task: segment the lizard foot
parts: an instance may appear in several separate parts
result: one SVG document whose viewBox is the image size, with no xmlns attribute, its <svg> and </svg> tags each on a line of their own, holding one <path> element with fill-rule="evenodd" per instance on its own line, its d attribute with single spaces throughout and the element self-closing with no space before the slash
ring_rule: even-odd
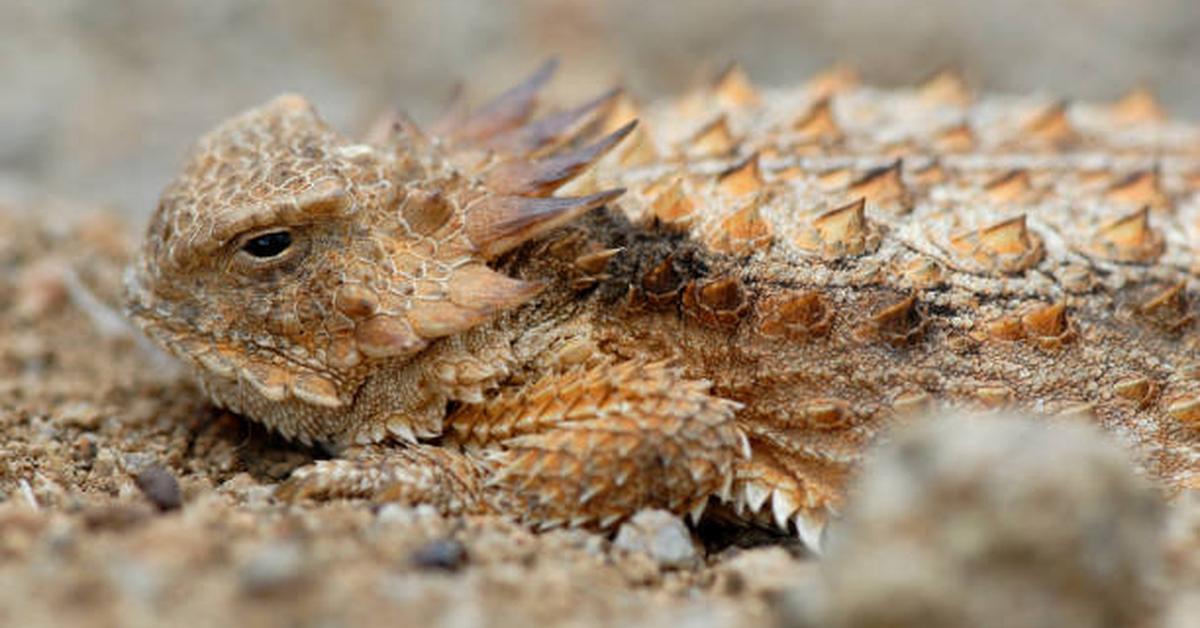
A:
<svg viewBox="0 0 1200 628">
<path fill-rule="evenodd" d="M 587 525 L 606 528 L 644 508 L 661 508 L 698 518 L 711 495 L 729 495 L 735 461 L 749 455 L 747 444 L 733 417 L 739 404 L 710 395 L 708 382 L 686 379 L 681 369 L 665 364 L 630 361 L 548 376 L 519 392 L 503 395 L 487 403 L 463 408 L 450 417 L 446 442 L 481 453 L 489 472 L 488 491 L 500 511 L 542 528 L 564 525 Z"/>
<path fill-rule="evenodd" d="M 319 461 L 296 470 L 274 493 L 277 499 L 290 502 L 304 499 L 365 498 L 383 502 L 397 502 L 411 504 L 429 504 L 446 514 L 487 511 L 480 492 L 479 471 L 476 465 L 460 453 L 448 449 L 420 444 L 380 444 L 349 448 L 337 459 Z"/>
</svg>

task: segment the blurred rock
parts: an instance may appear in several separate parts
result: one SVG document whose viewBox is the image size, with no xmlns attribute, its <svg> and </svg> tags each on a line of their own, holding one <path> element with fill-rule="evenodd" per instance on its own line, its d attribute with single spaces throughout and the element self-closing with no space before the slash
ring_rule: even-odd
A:
<svg viewBox="0 0 1200 628">
<path fill-rule="evenodd" d="M 154 463 L 147 466 L 138 472 L 135 478 L 135 483 L 149 501 L 161 512 L 165 512 L 179 509 L 182 504 L 182 499 L 179 485 L 174 475 L 167 469 L 160 464 Z"/>
<path fill-rule="evenodd" d="M 1167 628 L 1189 628 L 1200 625 L 1200 490 L 1192 490 L 1173 501 L 1167 528 L 1167 543 L 1168 579 L 1171 585 L 1171 597 L 1168 602 L 1163 624 Z"/>
<path fill-rule="evenodd" d="M 256 549 L 246 561 L 240 571 L 240 583 L 242 591 L 250 595 L 266 595 L 295 590 L 305 575 L 305 559 L 302 550 L 296 543 L 276 540 Z"/>
<path fill-rule="evenodd" d="M 877 452 L 867 465 L 842 525 L 833 531 L 822 588 L 797 591 L 782 609 L 794 625 L 846 626 L 981 627 L 1126 626 L 1145 625 L 1157 604 L 1155 587 L 1161 575 L 1162 507 L 1154 491 L 1135 474 L 1124 452 L 1090 427 L 1011 417 L 948 417 L 911 427 Z"/>
<path fill-rule="evenodd" d="M 639 512 L 621 526 L 613 544 L 615 549 L 631 552 L 641 553 L 653 559 L 661 568 L 685 568 L 695 565 L 699 559 L 699 555 L 687 527 L 681 519 L 666 511 L 660 510 L 644 510 Z"/>
<path fill-rule="evenodd" d="M 417 548 L 410 556 L 410 563 L 419 569 L 430 569 L 451 572 L 460 570 L 468 561 L 468 555 L 466 549 L 460 541 L 453 539 L 436 539 Z"/>
</svg>

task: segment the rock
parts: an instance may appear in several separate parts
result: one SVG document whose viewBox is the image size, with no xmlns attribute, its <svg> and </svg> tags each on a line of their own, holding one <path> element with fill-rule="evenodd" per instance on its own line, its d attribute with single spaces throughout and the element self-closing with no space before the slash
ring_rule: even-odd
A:
<svg viewBox="0 0 1200 628">
<path fill-rule="evenodd" d="M 419 569 L 434 569 L 449 572 L 455 572 L 462 568 L 468 561 L 468 555 L 466 549 L 462 543 L 453 539 L 437 539 L 423 545 L 415 550 L 410 557 L 410 562 Z"/>
<path fill-rule="evenodd" d="M 1164 614 L 1163 625 L 1169 628 L 1184 628 L 1196 626 L 1200 619 L 1200 490 L 1191 490 L 1175 499 L 1167 525 L 1167 546 L 1168 578 L 1171 590 Z"/>
<path fill-rule="evenodd" d="M 662 568 L 685 568 L 693 566 L 699 561 L 699 555 L 687 527 L 681 519 L 666 511 L 660 510 L 644 510 L 639 512 L 621 526 L 613 544 L 614 548 L 625 551 L 645 554 Z"/>
<path fill-rule="evenodd" d="M 782 605 L 793 610 L 790 622 L 801 625 L 844 626 L 1023 626 L 1143 626 L 1156 603 L 1154 583 L 1160 574 L 1160 535 L 1162 509 L 1156 494 L 1135 474 L 1124 452 L 1091 427 L 1008 417 L 948 417 L 913 426 L 876 452 L 866 465 L 842 526 L 833 531 L 820 592 L 796 591 L 801 600 Z"/>
<path fill-rule="evenodd" d="M 280 541 L 269 543 L 259 549 L 245 562 L 240 570 L 240 584 L 245 593 L 256 596 L 273 594 L 293 589 L 303 580 L 305 573 L 305 559 L 300 547 L 296 543 Z"/>
<path fill-rule="evenodd" d="M 135 476 L 135 483 L 149 501 L 161 512 L 165 512 L 178 509 L 182 504 L 181 492 L 177 481 L 173 474 L 160 464 L 149 464 Z"/>
</svg>

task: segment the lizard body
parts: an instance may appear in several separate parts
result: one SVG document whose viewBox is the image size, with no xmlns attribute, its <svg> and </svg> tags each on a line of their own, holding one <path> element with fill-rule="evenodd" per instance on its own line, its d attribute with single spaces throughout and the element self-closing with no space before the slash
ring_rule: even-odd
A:
<svg viewBox="0 0 1200 628">
<path fill-rule="evenodd" d="M 1200 462 L 1200 367 L 1196 283 L 1200 245 L 1200 129 L 1171 120 L 1142 92 L 1111 106 L 975 95 L 948 74 L 913 90 L 873 90 L 835 72 L 795 89 L 759 92 L 736 67 L 698 94 L 636 112 L 625 95 L 613 91 L 579 107 L 532 119 L 536 94 L 553 69 L 551 65 L 477 111 L 454 110 L 426 134 L 401 115 L 386 118 L 360 142 L 335 133 L 299 96 L 286 96 L 227 121 L 199 142 L 181 176 L 166 189 L 127 282 L 129 311 L 150 337 L 190 365 L 211 400 L 298 440 L 341 447 L 345 456 L 300 470 L 278 491 L 284 498 L 354 496 L 434 503 L 447 512 L 504 512 L 538 525 L 611 525 L 646 506 L 699 515 L 713 498 L 816 542 L 826 518 L 840 508 L 848 478 L 870 442 L 895 421 L 946 407 L 1009 407 L 1099 423 L 1132 448 L 1147 471 L 1171 488 L 1196 487 Z"/>
</svg>

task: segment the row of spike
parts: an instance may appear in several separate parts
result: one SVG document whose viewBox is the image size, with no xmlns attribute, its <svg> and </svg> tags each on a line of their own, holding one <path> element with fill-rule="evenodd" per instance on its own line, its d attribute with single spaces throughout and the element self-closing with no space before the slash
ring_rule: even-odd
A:
<svg viewBox="0 0 1200 628">
<path fill-rule="evenodd" d="M 686 280 L 676 272 L 674 256 L 669 256 L 645 272 L 638 285 L 630 287 L 626 303 L 632 309 L 679 309 L 684 315 L 710 327 L 733 328 L 753 313 L 757 319 L 757 331 L 765 337 L 801 340 L 823 336 L 829 332 L 835 315 L 833 305 L 817 291 L 796 290 L 758 296 L 754 294 L 735 276 Z M 1022 314 L 1002 318 L 987 324 L 985 335 L 1000 340 L 1027 340 L 1045 349 L 1059 348 L 1076 337 L 1077 331 L 1067 316 L 1066 305 L 1061 302 L 1034 308 Z M 861 339 L 879 338 L 898 347 L 921 339 L 929 323 L 925 308 L 914 293 L 877 310 L 854 334 Z M 1159 328 L 1174 334 L 1194 323 L 1185 279 L 1148 294 L 1134 309 L 1138 316 Z M 1009 241 L 1021 226 L 1011 220 L 1003 229 L 1006 233 L 982 233 L 974 246 L 976 250 L 994 248 L 1002 252 L 1012 252 L 1016 245 Z"/>
<path fill-rule="evenodd" d="M 911 209 L 913 192 L 906 181 L 906 176 L 914 185 L 923 186 L 945 183 L 951 175 L 936 159 L 912 174 L 904 173 L 903 160 L 897 159 L 890 165 L 872 169 L 856 178 L 850 166 L 815 173 L 818 185 L 828 191 L 840 191 L 843 196 L 855 197 L 864 196 L 874 204 L 899 214 Z M 1136 171 L 1109 183 L 1104 190 L 1103 200 L 1117 205 L 1148 206 L 1156 210 L 1169 211 L 1173 205 L 1171 197 L 1164 187 L 1160 170 L 1156 168 Z M 760 153 L 754 153 L 718 174 L 716 188 L 726 196 L 739 197 L 770 190 L 771 186 L 761 164 L 763 158 Z M 1012 169 L 982 184 L 985 200 L 999 204 L 1025 204 L 1035 202 L 1045 193 L 1035 187 L 1030 171 L 1023 169 Z M 785 181 L 807 174 L 796 165 L 772 173 L 772 181 Z M 1091 185 L 1109 178 L 1110 174 L 1102 169 L 1078 173 L 1082 182 Z"/>
<path fill-rule="evenodd" d="M 528 80 L 471 114 L 458 103 L 434 128 L 434 133 L 454 143 L 476 145 L 503 153 L 528 154 L 545 148 L 598 117 L 598 132 L 613 133 L 641 118 L 644 126 L 625 130 L 631 136 L 620 152 L 620 162 L 626 166 L 640 166 L 662 161 L 657 144 L 651 140 L 637 107 L 625 93 L 615 89 L 586 104 L 526 125 L 534 109 L 535 97 L 554 72 L 555 63 L 546 64 Z M 813 78 L 806 90 L 816 98 L 811 107 L 786 127 L 802 151 L 805 145 L 820 149 L 840 142 L 846 135 L 834 113 L 831 97 L 857 85 L 856 75 L 841 67 Z M 1070 123 L 1068 104 L 1058 101 L 1032 116 L 1023 127 L 1024 141 L 1064 148 L 1078 142 L 1082 136 Z M 722 114 L 705 124 L 684 142 L 683 153 L 692 158 L 727 157 L 742 149 L 740 140 L 733 134 L 727 116 Z M 708 91 L 716 101 L 728 107 L 758 106 L 763 100 L 740 67 L 735 64 L 719 76 Z M 1110 107 L 1113 118 L 1123 123 L 1147 123 L 1165 120 L 1165 113 L 1148 91 L 1138 87 Z M 918 89 L 921 101 L 962 106 L 973 100 L 964 80 L 952 73 L 941 72 Z M 933 153 L 959 153 L 974 150 L 978 141 L 966 121 L 941 130 L 932 140 Z M 756 150 L 768 157 L 780 157 L 779 149 L 765 144 Z"/>
<path fill-rule="evenodd" d="M 798 248 L 828 258 L 862 255 L 876 249 L 881 239 L 881 232 L 866 216 L 866 204 L 898 212 L 912 207 L 913 198 L 901 175 L 900 161 L 891 166 L 874 170 L 847 185 L 844 194 L 857 199 L 814 216 L 791 243 Z M 1162 207 L 1166 201 L 1155 171 L 1143 171 L 1130 176 L 1109 188 L 1105 197 L 1116 205 L 1134 205 L 1139 208 L 1099 226 L 1085 251 L 1100 258 L 1120 262 L 1151 263 L 1166 250 L 1162 234 L 1151 227 L 1150 207 Z M 720 253 L 745 254 L 766 248 L 773 240 L 773 229 L 759 209 L 771 197 L 756 158 L 750 158 L 718 176 L 716 187 L 731 196 L 753 195 L 752 199 L 714 225 L 703 237 L 707 246 Z M 986 227 L 950 236 L 949 249 L 984 268 L 1006 273 L 1018 273 L 1041 262 L 1043 251 L 1041 241 L 1028 227 L 1024 213 Z M 655 194 L 649 205 L 650 214 L 662 223 L 687 229 L 700 211 L 700 198 L 688 194 L 682 178 L 675 178 L 659 192 L 655 184 L 644 190 Z M 1026 171 L 1012 171 L 983 186 L 986 197 L 1001 204 L 1032 200 L 1033 191 Z"/>
<path fill-rule="evenodd" d="M 767 143 L 757 149 L 768 157 L 779 158 L 788 155 L 809 155 L 827 152 L 845 140 L 846 134 L 836 120 L 830 101 L 826 98 L 816 103 L 789 127 L 790 144 L 783 146 Z M 1071 126 L 1065 105 L 1059 103 L 1036 115 L 1024 128 L 1023 134 L 1000 149 L 1044 146 L 1063 148 L 1074 146 L 1082 141 L 1083 136 Z M 684 143 L 683 152 L 689 158 L 700 159 L 729 157 L 738 152 L 743 142 L 732 132 L 727 116 L 721 115 L 700 127 Z M 979 146 L 976 134 L 966 122 L 959 122 L 934 134 L 923 152 L 935 154 L 958 154 L 971 152 Z M 630 152 L 624 163 L 628 165 L 645 165 L 656 160 L 658 156 L 649 145 L 639 144 L 637 153 Z M 898 144 L 883 148 L 883 154 L 902 155 L 921 151 L 914 145 Z"/>
<path fill-rule="evenodd" d="M 965 107 L 976 99 L 966 79 L 959 73 L 949 70 L 941 70 L 922 82 L 915 90 L 920 101 L 934 105 Z M 763 99 L 740 63 L 732 63 L 713 80 L 708 90 L 719 103 L 730 108 L 760 106 Z M 1155 97 L 1144 85 L 1128 91 L 1110 105 L 1111 114 L 1123 123 L 1132 124 L 1159 122 L 1167 120 L 1167 114 Z M 856 71 L 844 65 L 836 65 L 810 78 L 805 87 L 806 91 L 819 100 L 854 89 L 862 84 Z"/>
<path fill-rule="evenodd" d="M 833 111 L 832 98 L 859 85 L 857 74 L 844 68 L 836 68 L 814 78 L 805 89 L 815 100 L 807 111 L 796 117 L 787 128 L 802 142 L 816 147 L 841 142 L 846 136 Z M 1049 105 L 1026 120 L 1020 140 L 1055 147 L 1069 147 L 1083 138 L 1070 121 L 1068 103 L 1061 101 Z M 758 107 L 764 101 L 741 67 L 734 63 L 716 79 L 706 91 L 723 109 Z M 1109 106 L 1111 118 L 1120 124 L 1131 125 L 1158 123 L 1168 119 L 1164 110 L 1147 88 L 1139 87 L 1128 92 Z M 917 88 L 918 100 L 926 105 L 967 107 L 975 98 L 964 79 L 955 73 L 942 70 Z M 721 115 L 701 127 L 687 142 L 687 153 L 695 157 L 711 157 L 731 154 L 738 144 L 730 129 L 726 117 Z M 939 152 L 966 152 L 976 147 L 975 135 L 966 122 L 944 129 L 935 136 L 933 146 Z"/>
</svg>

